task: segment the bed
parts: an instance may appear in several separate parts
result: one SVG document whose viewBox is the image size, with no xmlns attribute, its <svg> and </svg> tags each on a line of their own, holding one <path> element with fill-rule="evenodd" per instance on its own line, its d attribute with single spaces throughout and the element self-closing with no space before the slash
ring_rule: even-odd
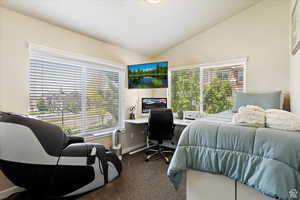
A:
<svg viewBox="0 0 300 200">
<path fill-rule="evenodd" d="M 168 175 L 175 188 L 180 187 L 183 173 L 187 172 L 187 200 L 213 200 L 217 199 L 228 200 L 266 200 L 275 198 L 285 200 L 299 200 L 300 184 L 300 132 L 284 131 L 266 128 L 261 128 L 241 126 L 231 124 L 233 113 L 228 111 L 219 114 L 209 115 L 190 124 L 184 131 L 181 136 L 176 150 L 168 170 Z"/>
</svg>

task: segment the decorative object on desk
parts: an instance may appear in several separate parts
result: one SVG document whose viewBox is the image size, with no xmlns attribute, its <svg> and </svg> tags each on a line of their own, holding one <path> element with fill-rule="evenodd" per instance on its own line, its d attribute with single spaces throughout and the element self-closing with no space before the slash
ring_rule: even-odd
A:
<svg viewBox="0 0 300 200">
<path fill-rule="evenodd" d="M 189 120 L 193 120 L 201 118 L 201 112 L 197 111 L 184 111 L 183 115 L 183 119 Z"/>
<path fill-rule="evenodd" d="M 295 2 L 293 6 L 291 18 L 291 47 L 292 55 L 296 55 L 300 47 L 300 16 L 299 18 L 300 12 L 300 7 L 299 0 L 295 0 Z"/>
<path fill-rule="evenodd" d="M 184 116 L 184 115 L 183 111 L 178 111 L 177 114 L 177 118 L 182 120 Z"/>
<path fill-rule="evenodd" d="M 121 130 L 118 129 L 114 130 L 114 131 L 112 135 L 112 152 L 116 154 L 121 161 L 122 159 L 122 152 L 121 137 Z"/>
<path fill-rule="evenodd" d="M 128 117 L 132 120 L 135 120 L 135 113 L 134 113 L 136 109 L 136 106 L 131 106 L 130 109 L 130 117 Z"/>
</svg>

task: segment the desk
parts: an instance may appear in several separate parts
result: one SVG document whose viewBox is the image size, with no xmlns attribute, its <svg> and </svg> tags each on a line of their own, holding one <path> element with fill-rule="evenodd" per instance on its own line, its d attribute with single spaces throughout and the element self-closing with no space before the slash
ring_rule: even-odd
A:
<svg viewBox="0 0 300 200">
<path fill-rule="evenodd" d="M 125 123 L 133 124 L 138 125 L 147 125 L 148 123 L 148 118 L 138 118 L 134 120 L 125 120 Z M 174 125 L 177 126 L 184 126 L 184 127 L 191 123 L 192 122 L 194 121 L 192 120 L 184 120 L 174 119 Z M 149 140 L 147 136 L 146 146 L 142 148 L 129 153 L 131 155 L 145 150 L 152 147 L 152 146 L 156 146 L 155 145 L 151 145 Z"/>
<path fill-rule="evenodd" d="M 125 123 L 138 124 L 147 124 L 148 122 L 148 118 L 138 118 L 134 120 L 125 120 Z M 174 119 L 174 125 L 186 126 L 195 120 L 184 120 Z"/>
</svg>

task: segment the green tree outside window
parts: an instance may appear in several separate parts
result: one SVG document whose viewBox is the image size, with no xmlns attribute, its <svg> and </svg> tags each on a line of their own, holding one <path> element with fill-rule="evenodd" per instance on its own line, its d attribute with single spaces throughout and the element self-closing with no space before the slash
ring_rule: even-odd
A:
<svg viewBox="0 0 300 200">
<path fill-rule="evenodd" d="M 200 79 L 199 73 L 200 73 L 199 69 L 193 69 L 189 70 L 184 70 L 176 71 L 172 72 L 171 78 L 172 82 L 172 92 L 171 90 L 172 98 L 172 108 L 174 112 L 182 111 L 195 110 L 200 110 Z"/>
<path fill-rule="evenodd" d="M 222 80 L 218 78 L 214 78 L 210 83 L 203 86 L 203 95 L 204 111 L 209 114 L 222 112 L 231 109 L 233 105 L 232 98 L 231 100 L 232 94 L 232 86 L 229 80 Z"/>
<path fill-rule="evenodd" d="M 221 70 L 214 68 L 208 68 L 201 71 L 202 75 L 199 68 L 186 70 L 173 71 L 171 74 L 171 98 L 172 108 L 174 112 L 183 111 L 200 111 L 200 101 L 202 104 L 202 110 L 206 113 L 212 114 L 221 112 L 232 109 L 233 104 L 232 95 L 234 90 L 241 91 L 243 87 L 243 80 L 239 80 L 238 74 L 244 70 L 240 68 L 225 67 Z M 200 78 L 202 76 L 203 81 L 201 84 Z M 221 72 L 226 75 L 220 76 Z"/>
</svg>

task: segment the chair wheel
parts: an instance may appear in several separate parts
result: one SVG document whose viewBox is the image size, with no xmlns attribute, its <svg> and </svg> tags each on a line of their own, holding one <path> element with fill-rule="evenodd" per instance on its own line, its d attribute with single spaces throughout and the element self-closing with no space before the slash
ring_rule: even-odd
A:
<svg viewBox="0 0 300 200">
<path fill-rule="evenodd" d="M 146 162 L 149 162 L 149 159 L 145 159 Z"/>
</svg>

